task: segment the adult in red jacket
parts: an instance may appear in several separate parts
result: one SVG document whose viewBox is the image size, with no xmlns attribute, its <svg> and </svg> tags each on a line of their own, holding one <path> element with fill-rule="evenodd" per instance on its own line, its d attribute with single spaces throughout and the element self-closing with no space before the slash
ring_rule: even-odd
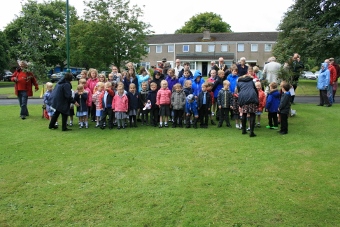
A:
<svg viewBox="0 0 340 227">
<path fill-rule="evenodd" d="M 330 86 L 328 86 L 328 96 L 330 100 L 331 105 L 334 102 L 333 89 L 334 84 L 337 83 L 337 73 L 335 68 L 331 63 L 329 59 L 326 59 L 325 62 L 328 63 L 328 68 L 330 72 Z"/>
<path fill-rule="evenodd" d="M 337 65 L 334 59 L 335 58 L 330 58 L 329 61 L 331 65 L 335 68 L 336 72 L 336 79 L 332 87 L 333 89 L 333 103 L 334 101 L 334 100 L 337 88 L 338 88 L 338 79 L 340 76 L 340 68 L 338 64 Z"/>
<path fill-rule="evenodd" d="M 21 109 L 20 112 L 20 116 L 22 120 L 26 119 L 26 116 L 30 116 L 28 111 L 27 106 L 28 97 L 33 95 L 32 87 L 34 84 L 35 88 L 35 91 L 39 90 L 38 84 L 37 81 L 32 72 L 28 72 L 27 69 L 27 62 L 23 61 L 20 61 L 19 66 L 20 66 L 13 74 L 11 78 L 11 81 L 15 82 L 15 93 L 18 97 L 19 103 Z"/>
</svg>

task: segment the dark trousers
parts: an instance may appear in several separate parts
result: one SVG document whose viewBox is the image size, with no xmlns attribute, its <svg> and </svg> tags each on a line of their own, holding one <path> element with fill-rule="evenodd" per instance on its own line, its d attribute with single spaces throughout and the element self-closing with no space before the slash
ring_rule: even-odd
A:
<svg viewBox="0 0 340 227">
<path fill-rule="evenodd" d="M 203 126 L 203 125 L 207 126 L 208 124 L 209 117 L 208 112 L 208 106 L 204 104 L 200 107 L 199 111 L 200 125 Z"/>
<path fill-rule="evenodd" d="M 90 110 L 91 118 L 92 121 L 95 121 L 96 117 L 96 106 L 93 102 Z M 90 115 L 89 116 L 90 118 Z"/>
<path fill-rule="evenodd" d="M 158 124 L 159 116 L 159 108 L 157 107 L 153 107 L 155 108 L 151 108 L 150 113 L 150 123 L 154 126 Z"/>
<path fill-rule="evenodd" d="M 293 103 L 294 103 L 295 95 L 292 95 L 290 99 L 290 102 Z M 293 86 L 294 92 L 296 90 L 297 86 L 295 83 Z"/>
<path fill-rule="evenodd" d="M 225 120 L 227 125 L 230 125 L 229 114 L 230 108 L 222 108 L 220 109 L 219 110 L 219 115 L 220 113 L 219 121 L 219 125 L 222 125 L 224 120 Z"/>
<path fill-rule="evenodd" d="M 277 112 L 268 112 L 268 123 L 270 127 L 278 127 L 278 121 Z"/>
<path fill-rule="evenodd" d="M 27 91 L 25 90 L 19 90 L 18 93 L 18 99 L 21 110 L 20 112 L 20 116 L 29 116 L 28 110 L 27 108 L 27 104 L 28 98 Z"/>
<path fill-rule="evenodd" d="M 250 133 L 253 133 L 254 132 L 255 124 L 255 113 L 250 113 L 249 122 Z M 243 113 L 242 118 L 242 132 L 245 133 L 246 133 L 246 129 L 247 117 L 247 113 Z"/>
<path fill-rule="evenodd" d="M 149 116 L 150 109 L 143 110 L 141 109 L 142 114 L 141 117 L 142 123 L 144 123 L 148 124 L 148 114 Z"/>
<path fill-rule="evenodd" d="M 173 109 L 174 115 L 174 121 L 173 123 L 176 127 L 177 123 L 178 121 L 180 126 L 181 124 L 182 126 L 182 119 L 184 111 L 182 110 L 177 110 Z"/>
<path fill-rule="evenodd" d="M 113 127 L 113 112 L 112 108 L 104 108 L 100 121 L 100 126 L 103 126 L 104 123 L 106 123 L 107 115 L 108 117 L 108 127 L 111 128 Z"/>
<path fill-rule="evenodd" d="M 327 90 L 319 90 L 320 101 L 320 105 L 324 105 L 324 104 L 328 105 L 330 104 L 329 99 L 327 96 Z"/>
<path fill-rule="evenodd" d="M 284 133 L 288 133 L 288 114 L 281 114 L 283 113 L 280 114 L 281 120 L 281 129 L 280 131 Z"/>
<path fill-rule="evenodd" d="M 67 121 L 68 115 L 66 114 L 64 114 L 60 112 L 57 110 L 56 110 L 51 119 L 49 126 L 49 128 L 53 128 L 55 125 L 60 114 L 62 115 L 62 130 L 66 130 L 67 128 Z"/>
</svg>

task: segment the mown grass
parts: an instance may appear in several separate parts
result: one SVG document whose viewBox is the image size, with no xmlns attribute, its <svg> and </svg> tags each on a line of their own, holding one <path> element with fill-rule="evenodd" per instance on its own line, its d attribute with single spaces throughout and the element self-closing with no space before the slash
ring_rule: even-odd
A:
<svg viewBox="0 0 340 227">
<path fill-rule="evenodd" d="M 316 80 L 314 80 L 300 79 L 299 85 L 296 91 L 296 95 L 305 96 L 318 96 L 320 91 L 316 89 Z M 5 96 L 9 98 L 14 98 L 16 97 L 14 93 L 14 86 L 12 82 L 0 82 L 0 96 Z M 33 92 L 33 97 L 37 97 L 36 98 L 40 97 L 41 91 L 42 90 L 40 90 L 36 92 Z M 72 81 L 73 89 L 75 89 L 77 85 L 78 81 Z M 43 84 L 39 84 L 40 89 L 42 88 Z"/>
<path fill-rule="evenodd" d="M 340 181 L 339 177 L 340 163 L 338 136 L 339 123 L 338 118 L 340 106 L 336 105 L 330 108 L 323 108 L 305 104 L 294 105 L 298 115 L 289 119 L 289 135 L 280 136 L 274 131 L 262 128 L 256 130 L 257 137 L 251 139 L 236 129 L 210 127 L 206 129 L 155 128 L 144 126 L 122 130 L 101 130 L 92 126 L 87 130 L 75 128 L 70 132 L 47 129 L 48 121 L 41 118 L 41 105 L 29 105 L 31 117 L 24 121 L 19 118 L 18 106 L 0 106 L 0 130 L 2 137 L 0 157 L 0 226 L 201 226 L 337 226 L 340 222 Z M 266 125 L 265 114 L 261 124 Z"/>
</svg>

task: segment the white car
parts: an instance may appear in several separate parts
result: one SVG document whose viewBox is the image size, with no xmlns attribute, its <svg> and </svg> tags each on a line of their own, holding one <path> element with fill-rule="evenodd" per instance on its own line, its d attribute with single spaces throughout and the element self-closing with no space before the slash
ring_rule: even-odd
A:
<svg viewBox="0 0 340 227">
<path fill-rule="evenodd" d="M 304 73 L 304 78 L 309 79 L 313 79 L 313 80 L 317 79 L 317 78 L 314 73 L 313 73 L 309 71 L 308 71 Z"/>
<path fill-rule="evenodd" d="M 316 78 L 317 79 L 320 73 L 320 71 L 316 71 L 314 74 Z"/>
</svg>

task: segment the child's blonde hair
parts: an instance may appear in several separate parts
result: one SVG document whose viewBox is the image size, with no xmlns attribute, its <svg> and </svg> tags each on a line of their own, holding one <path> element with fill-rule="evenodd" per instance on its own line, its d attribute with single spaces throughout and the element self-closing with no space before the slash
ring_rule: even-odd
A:
<svg viewBox="0 0 340 227">
<path fill-rule="evenodd" d="M 136 85 L 133 83 L 132 82 L 129 86 L 129 89 L 134 88 L 136 88 Z"/>
<path fill-rule="evenodd" d="M 182 85 L 180 83 L 176 83 L 173 87 L 173 89 L 178 89 L 176 88 L 182 89 Z"/>
<path fill-rule="evenodd" d="M 230 86 L 230 82 L 228 80 L 224 80 L 223 83 L 223 85 L 227 85 Z"/>
<path fill-rule="evenodd" d="M 105 87 L 112 87 L 112 83 L 110 82 L 105 82 Z"/>
<path fill-rule="evenodd" d="M 53 83 L 49 82 L 46 83 L 46 88 L 53 88 Z"/>
<path fill-rule="evenodd" d="M 157 84 L 154 82 L 153 81 L 150 85 L 150 87 L 155 87 L 153 86 L 157 87 Z"/>
<path fill-rule="evenodd" d="M 258 85 L 260 89 L 262 86 L 261 85 L 261 81 L 260 83 L 259 81 L 255 83 L 255 86 L 258 87 Z"/>
<path fill-rule="evenodd" d="M 98 78 L 104 78 L 104 83 L 106 80 L 106 76 L 104 74 L 100 74 L 99 73 Z"/>
<path fill-rule="evenodd" d="M 83 78 L 79 80 L 79 84 L 85 84 L 86 83 L 86 79 Z"/>
<path fill-rule="evenodd" d="M 184 87 L 188 87 L 189 85 L 188 86 L 189 83 L 192 84 L 192 81 L 190 80 L 186 80 L 184 84 Z"/>
<path fill-rule="evenodd" d="M 161 83 L 161 85 L 165 84 L 168 85 L 168 82 L 166 80 L 162 80 Z"/>
<path fill-rule="evenodd" d="M 77 87 L 77 91 L 83 91 L 84 90 L 84 86 L 81 84 L 80 83 Z"/>
<path fill-rule="evenodd" d="M 104 83 L 102 82 L 97 82 L 96 86 L 99 87 L 104 87 Z"/>
<path fill-rule="evenodd" d="M 218 75 L 224 75 L 224 71 L 222 70 L 218 70 Z"/>
<path fill-rule="evenodd" d="M 92 68 L 90 68 L 88 72 L 88 76 L 86 77 L 91 78 L 91 73 L 94 72 L 96 76 L 94 77 L 98 77 L 98 71 L 96 69 Z"/>
</svg>

